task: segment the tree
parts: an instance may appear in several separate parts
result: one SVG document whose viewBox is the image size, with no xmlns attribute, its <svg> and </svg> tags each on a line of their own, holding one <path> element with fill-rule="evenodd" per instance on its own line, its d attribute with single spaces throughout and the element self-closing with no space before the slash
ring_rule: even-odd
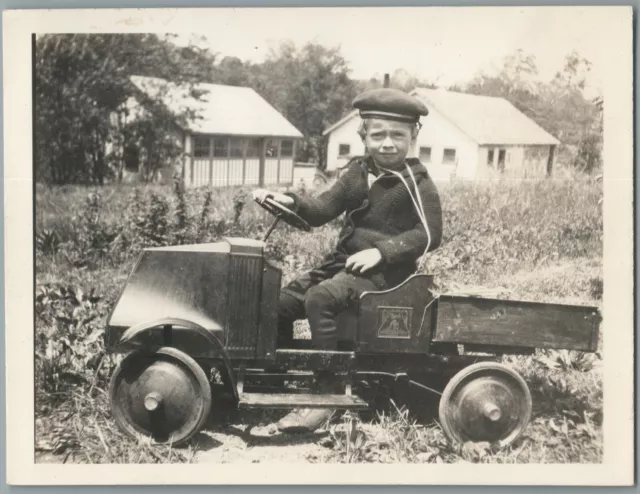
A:
<svg viewBox="0 0 640 494">
<path fill-rule="evenodd" d="M 194 98 L 199 99 L 200 93 L 190 84 L 177 85 L 160 78 L 147 82 L 148 86 L 153 86 L 153 92 L 136 91 L 137 96 L 136 101 L 138 105 L 135 118 L 126 119 L 129 108 L 125 104 L 117 110 L 118 125 L 113 127 L 115 136 L 120 138 L 115 146 L 110 146 L 112 167 L 116 171 L 118 181 L 121 181 L 124 167 L 135 168 L 143 181 L 151 181 L 161 167 L 171 165 L 182 156 L 182 129 L 199 116 L 192 103 Z M 180 109 L 168 107 L 164 102 L 169 100 L 176 103 L 180 97 L 182 104 Z"/>
<path fill-rule="evenodd" d="M 234 57 L 225 57 L 214 68 L 214 81 L 218 83 L 251 87 L 301 131 L 304 136 L 304 141 L 298 151 L 297 159 L 305 161 L 313 160 L 320 164 L 325 163 L 325 148 L 322 133 L 325 128 L 343 116 L 350 108 L 351 103 L 358 91 L 356 83 L 349 77 L 349 67 L 338 48 L 327 48 L 319 44 L 309 43 L 299 48 L 292 41 L 286 41 L 271 49 L 264 62 L 255 64 L 244 62 Z"/>
<path fill-rule="evenodd" d="M 563 160 L 582 170 L 591 171 L 599 166 L 602 135 L 602 99 L 590 100 L 584 96 L 586 79 L 591 67 L 589 62 L 574 51 L 566 56 L 563 68 L 547 83 L 539 81 L 535 58 L 519 50 L 504 59 L 502 67 L 494 74 L 480 73 L 463 88 L 468 93 L 504 98 L 554 136 L 561 141 L 560 154 Z"/>
<path fill-rule="evenodd" d="M 276 50 L 272 49 L 254 81 L 256 90 L 304 134 L 305 140 L 299 159 L 316 161 L 322 166 L 326 163 L 325 148 L 322 136 L 324 129 L 342 117 L 349 108 L 358 91 L 356 84 L 349 76 L 350 70 L 338 48 L 327 48 L 319 44 L 309 43 L 298 49 L 292 42 L 284 42 Z"/>
<path fill-rule="evenodd" d="M 602 115 L 603 103 L 602 98 L 588 99 L 584 93 L 587 76 L 591 69 L 591 63 L 574 51 L 566 55 L 563 70 L 558 72 L 550 83 L 541 86 L 540 97 L 544 104 L 548 122 L 548 126 L 554 129 L 554 133 L 563 144 L 564 159 L 580 170 L 590 172 L 600 167 L 603 130 L 602 123 Z"/>
<path fill-rule="evenodd" d="M 535 57 L 531 55 L 527 55 L 521 50 L 517 50 L 515 53 L 504 58 L 502 66 L 494 76 L 482 71 L 464 87 L 465 93 L 504 98 L 511 102 L 514 106 L 531 118 L 535 120 L 541 117 L 537 102 L 537 95 L 538 86 L 535 81 L 538 74 Z"/>
<path fill-rule="evenodd" d="M 252 81 L 251 64 L 246 64 L 237 57 L 229 57 L 227 56 L 222 59 L 220 63 L 215 66 L 215 71 L 214 78 L 215 82 L 226 85 L 237 86 L 241 86 L 245 87 L 250 86 Z"/>
<path fill-rule="evenodd" d="M 161 38 L 154 34 L 49 34 L 38 37 L 36 41 L 35 86 L 36 126 L 35 139 L 35 164 L 37 180 L 55 183 L 89 183 L 102 184 L 113 173 L 112 158 L 107 152 L 107 144 L 120 136 L 114 134 L 118 112 L 129 98 L 137 94 L 129 79 L 131 75 L 155 76 L 178 82 L 207 80 L 213 77 L 213 57 L 209 52 L 193 47 L 178 47 L 170 42 L 170 37 Z"/>
</svg>

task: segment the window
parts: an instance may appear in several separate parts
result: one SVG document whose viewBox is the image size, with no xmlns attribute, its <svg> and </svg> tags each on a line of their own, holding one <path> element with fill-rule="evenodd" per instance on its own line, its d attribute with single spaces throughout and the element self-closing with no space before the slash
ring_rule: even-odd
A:
<svg viewBox="0 0 640 494">
<path fill-rule="evenodd" d="M 442 163 L 445 164 L 455 164 L 456 158 L 456 150 L 454 149 L 449 149 L 445 148 L 443 152 L 443 158 Z"/>
<path fill-rule="evenodd" d="M 487 159 L 487 163 L 489 166 L 493 166 L 494 158 L 494 149 L 489 149 L 488 152 Z"/>
<path fill-rule="evenodd" d="M 282 140 L 281 142 L 280 155 L 282 157 L 292 157 L 293 155 L 293 141 L 291 140 Z"/>
<path fill-rule="evenodd" d="M 229 141 L 227 138 L 215 138 L 214 143 L 213 156 L 217 158 L 227 158 L 229 155 L 229 151 L 228 147 Z"/>
<path fill-rule="evenodd" d="M 427 163 L 431 162 L 431 147 L 420 147 L 419 152 L 419 160 L 423 163 Z"/>
<path fill-rule="evenodd" d="M 229 141 L 229 156 L 233 158 L 241 158 L 243 155 L 243 146 L 244 142 L 243 139 L 237 138 L 231 138 Z"/>
<path fill-rule="evenodd" d="M 505 164 L 506 150 L 502 149 L 500 149 L 498 153 L 498 170 L 503 171 L 505 168 Z"/>
<path fill-rule="evenodd" d="M 210 156 L 210 139 L 205 137 L 194 137 L 194 149 L 193 154 L 195 158 L 205 158 Z"/>
<path fill-rule="evenodd" d="M 277 158 L 278 156 L 278 142 L 275 140 L 271 139 L 267 141 L 266 152 L 266 157 L 269 158 Z"/>
<path fill-rule="evenodd" d="M 350 153 L 350 145 L 348 144 L 339 144 L 339 156 L 348 156 Z"/>
<path fill-rule="evenodd" d="M 248 158 L 255 158 L 259 157 L 260 152 L 259 147 L 260 149 L 260 141 L 257 139 L 251 139 L 247 141 L 246 156 Z"/>
</svg>

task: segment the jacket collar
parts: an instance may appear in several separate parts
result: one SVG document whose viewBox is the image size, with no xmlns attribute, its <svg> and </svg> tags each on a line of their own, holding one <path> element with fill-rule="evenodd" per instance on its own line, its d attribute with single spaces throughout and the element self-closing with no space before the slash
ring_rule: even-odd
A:
<svg viewBox="0 0 640 494">
<path fill-rule="evenodd" d="M 422 164 L 418 158 L 405 158 L 405 164 L 409 166 L 414 176 L 417 177 L 420 175 L 427 177 L 429 176 L 426 167 Z M 362 160 L 363 164 L 365 165 L 368 172 L 376 176 L 380 175 L 381 171 L 375 164 L 371 156 L 365 156 Z M 410 179 L 410 174 L 406 165 L 399 173 L 406 179 Z"/>
</svg>

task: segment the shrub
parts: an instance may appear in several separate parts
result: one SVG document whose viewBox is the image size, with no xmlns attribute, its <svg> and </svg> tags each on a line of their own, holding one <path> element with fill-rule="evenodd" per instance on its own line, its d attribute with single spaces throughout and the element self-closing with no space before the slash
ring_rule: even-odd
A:
<svg viewBox="0 0 640 494">
<path fill-rule="evenodd" d="M 48 393 L 62 392 L 70 386 L 84 384 L 104 386 L 111 368 L 111 364 L 104 365 L 105 356 L 102 339 L 104 329 L 103 322 L 109 309 L 94 292 L 85 293 L 81 288 L 61 285 L 45 285 L 38 287 L 35 300 L 36 323 L 37 327 L 35 347 L 36 363 L 36 387 Z"/>
</svg>

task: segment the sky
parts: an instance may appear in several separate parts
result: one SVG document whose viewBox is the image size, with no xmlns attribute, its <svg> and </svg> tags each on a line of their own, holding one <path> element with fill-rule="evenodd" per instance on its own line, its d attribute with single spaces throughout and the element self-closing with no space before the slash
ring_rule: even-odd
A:
<svg viewBox="0 0 640 494">
<path fill-rule="evenodd" d="M 307 42 L 315 42 L 330 47 L 339 47 L 352 70 L 351 77 L 365 79 L 402 69 L 425 80 L 444 86 L 468 81 L 480 71 L 491 71 L 500 66 L 503 58 L 519 49 L 535 56 L 541 81 L 549 81 L 563 66 L 565 56 L 574 50 L 592 63 L 586 94 L 595 96 L 601 91 L 603 58 L 607 56 L 605 32 L 602 28 L 604 11 L 594 7 L 508 8 L 484 7 L 463 8 L 459 7 L 408 7 L 398 8 L 280 9 L 222 9 L 194 24 L 191 33 L 179 33 L 179 43 L 184 44 L 195 35 L 207 37 L 204 45 L 223 56 L 235 56 L 246 61 L 261 62 L 271 47 L 290 39 L 300 47 Z"/>
</svg>

